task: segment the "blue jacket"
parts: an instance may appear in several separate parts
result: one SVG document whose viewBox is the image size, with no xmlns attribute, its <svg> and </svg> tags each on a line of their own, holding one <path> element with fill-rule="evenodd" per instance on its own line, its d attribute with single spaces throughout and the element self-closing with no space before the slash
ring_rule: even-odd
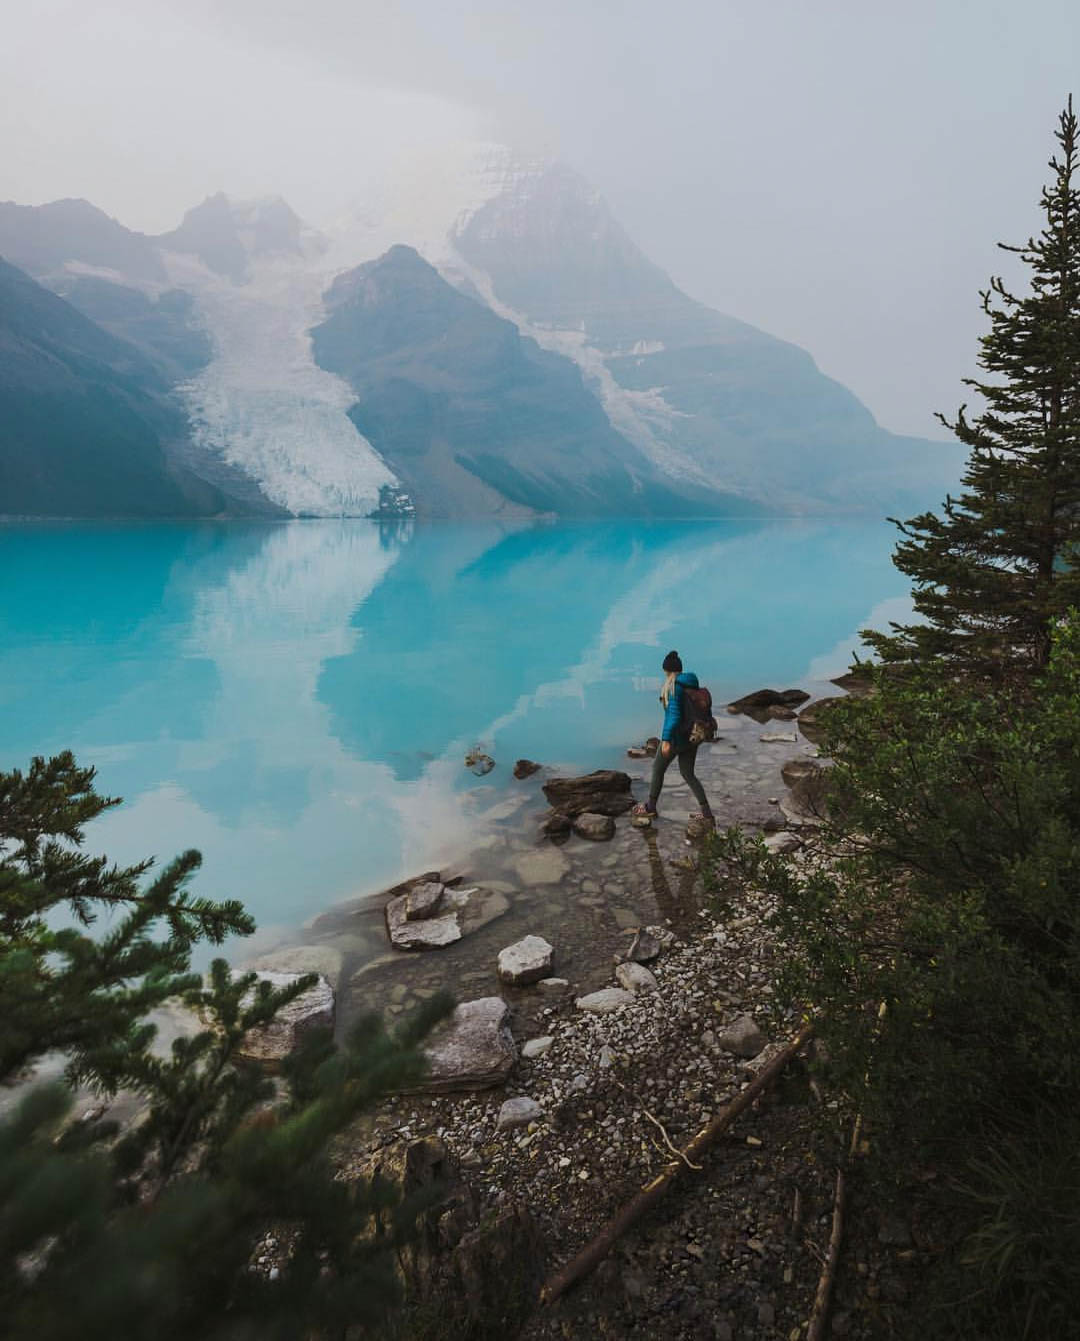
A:
<svg viewBox="0 0 1080 1341">
<path fill-rule="evenodd" d="M 674 690 L 667 704 L 663 725 L 661 739 L 677 745 L 684 744 L 688 733 L 682 728 L 683 714 L 683 688 L 699 688 L 699 683 L 696 674 L 689 672 L 682 672 L 676 677 Z"/>
</svg>

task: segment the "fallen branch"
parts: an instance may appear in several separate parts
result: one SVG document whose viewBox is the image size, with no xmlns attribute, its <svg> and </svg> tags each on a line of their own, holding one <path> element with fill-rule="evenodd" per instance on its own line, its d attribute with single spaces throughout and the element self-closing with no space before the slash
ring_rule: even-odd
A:
<svg viewBox="0 0 1080 1341">
<path fill-rule="evenodd" d="M 808 1326 L 806 1341 L 823 1341 L 838 1263 L 843 1233 L 846 1192 L 845 1168 L 841 1166 L 837 1172 L 834 1196 L 834 1208 L 829 1242 L 822 1272 L 820 1276 Z M 856 1117 L 849 1146 L 847 1163 L 849 1163 L 857 1151 L 862 1122 L 861 1114 Z"/>
<path fill-rule="evenodd" d="M 800 1051 L 815 1031 L 810 1022 L 760 1073 L 678 1153 L 678 1159 L 672 1162 L 618 1211 L 573 1259 L 548 1279 L 540 1294 L 540 1304 L 550 1305 L 597 1266 L 626 1231 L 659 1201 L 681 1170 L 694 1162 L 773 1081 Z"/>
</svg>

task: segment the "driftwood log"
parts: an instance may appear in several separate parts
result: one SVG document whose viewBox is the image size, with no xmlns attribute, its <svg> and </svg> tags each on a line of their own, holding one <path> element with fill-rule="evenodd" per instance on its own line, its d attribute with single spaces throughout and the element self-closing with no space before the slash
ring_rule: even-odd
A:
<svg viewBox="0 0 1080 1341">
<path fill-rule="evenodd" d="M 575 1257 L 548 1279 L 540 1293 L 540 1304 L 550 1305 L 588 1274 L 604 1259 L 618 1240 L 647 1212 L 658 1203 L 679 1174 L 697 1162 L 700 1156 L 779 1075 L 801 1050 L 813 1034 L 814 1026 L 809 1022 L 794 1039 L 765 1066 L 757 1076 L 678 1153 L 678 1157 L 622 1207 L 582 1249 Z"/>
</svg>

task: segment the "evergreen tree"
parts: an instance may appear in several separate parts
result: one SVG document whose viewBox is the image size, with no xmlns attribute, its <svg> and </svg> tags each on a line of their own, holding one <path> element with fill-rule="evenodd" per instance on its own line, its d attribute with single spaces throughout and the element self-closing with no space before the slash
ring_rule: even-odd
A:
<svg viewBox="0 0 1080 1341">
<path fill-rule="evenodd" d="M 375 1016 L 358 1021 L 341 1051 L 328 1035 L 310 1038 L 286 1063 L 287 1092 L 241 1056 L 246 1035 L 314 982 L 313 974 L 276 991 L 252 974 L 233 976 L 224 960 L 215 960 L 207 982 L 189 971 L 192 946 L 255 929 L 240 902 L 197 899 L 185 887 L 200 858 L 188 851 L 143 885 L 150 862 L 122 868 L 81 852 L 84 824 L 118 802 L 95 794 L 93 774 L 67 753 L 0 776 L 0 1082 L 11 1082 L 45 1052 L 60 1051 L 68 1059 L 67 1077 L 109 1093 L 123 1086 L 143 1098 L 144 1116 L 125 1133 L 100 1122 L 70 1123 L 71 1091 L 60 1085 L 32 1089 L 0 1128 L 0 1315 L 11 1341 L 86 1341 L 123 1336 L 134 1341 L 285 1339 L 377 1335 L 397 1296 L 396 1251 L 412 1233 L 421 1201 L 403 1201 L 397 1189 L 362 1179 L 341 1182 L 327 1151 L 330 1139 L 380 1096 L 418 1082 L 424 1069 L 418 1041 L 450 1003 L 437 997 L 392 1037 Z M 176 1040 L 165 1058 L 150 1048 L 156 1031 L 146 1014 L 169 998 L 177 998 L 207 1026 Z M 271 1227 L 287 1247 L 273 1277 L 252 1267 L 254 1246 Z M 88 932 L 100 911 L 121 912 L 117 925 L 97 941 Z"/>
<path fill-rule="evenodd" d="M 981 415 L 969 420 L 962 406 L 954 422 L 938 416 L 970 450 L 961 496 L 946 499 L 942 517 L 930 512 L 897 524 L 904 537 L 893 556 L 897 567 L 914 580 L 914 604 L 927 623 L 892 627 L 892 635 L 869 631 L 862 636 L 885 661 L 905 661 L 940 656 L 955 667 L 996 676 L 1012 665 L 1029 670 L 1047 665 L 1053 625 L 1080 596 L 1074 550 L 1080 538 L 1080 192 L 1072 181 L 1077 167 L 1077 121 L 1070 98 L 1056 132 L 1060 152 L 1049 163 L 1054 178 L 1041 194 L 1044 228 L 1020 247 L 999 244 L 1028 267 L 1031 291 L 1019 298 L 997 277 L 980 296 L 992 327 L 981 340 L 980 366 L 986 378 L 965 380 L 986 403 Z"/>
</svg>

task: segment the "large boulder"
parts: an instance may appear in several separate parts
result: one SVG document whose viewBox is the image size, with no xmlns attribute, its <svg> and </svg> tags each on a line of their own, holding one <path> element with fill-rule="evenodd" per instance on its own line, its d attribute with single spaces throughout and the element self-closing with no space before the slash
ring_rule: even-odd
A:
<svg viewBox="0 0 1080 1341">
<path fill-rule="evenodd" d="M 771 689 L 763 689 L 747 695 L 728 704 L 727 711 L 732 714 L 744 714 L 761 723 L 769 719 L 769 709 L 776 707 L 785 707 L 792 708 L 806 702 L 811 696 L 803 690 L 794 689 L 779 691 Z"/>
<path fill-rule="evenodd" d="M 613 770 L 599 770 L 581 777 L 551 779 L 543 785 L 544 794 L 554 810 L 573 818 L 587 812 L 601 815 L 614 816 L 622 814 L 631 809 L 634 803 L 631 793 L 631 777 L 624 772 Z"/>
<path fill-rule="evenodd" d="M 429 1069 L 422 1086 L 425 1091 L 437 1093 L 488 1088 L 504 1082 L 516 1062 L 517 1050 L 509 1028 L 509 1007 L 500 997 L 487 997 L 459 1004 L 445 1022 L 435 1028 L 424 1050 Z"/>
<path fill-rule="evenodd" d="M 265 1024 L 248 1031 L 239 1050 L 239 1056 L 270 1069 L 275 1069 L 299 1044 L 306 1034 L 314 1030 L 333 1028 L 335 1017 L 335 1001 L 333 988 L 324 976 L 319 975 L 315 983 L 279 1010 L 275 1016 Z M 290 986 L 301 979 L 303 974 L 258 969 L 259 980 L 269 982 L 274 989 Z M 255 991 L 245 1001 L 250 1004 Z M 238 969 L 233 976 L 243 974 Z"/>
<path fill-rule="evenodd" d="M 497 971 L 500 980 L 511 985 L 524 986 L 550 976 L 553 965 L 554 948 L 542 937 L 528 935 L 512 945 L 501 950 L 498 956 Z"/>
</svg>

